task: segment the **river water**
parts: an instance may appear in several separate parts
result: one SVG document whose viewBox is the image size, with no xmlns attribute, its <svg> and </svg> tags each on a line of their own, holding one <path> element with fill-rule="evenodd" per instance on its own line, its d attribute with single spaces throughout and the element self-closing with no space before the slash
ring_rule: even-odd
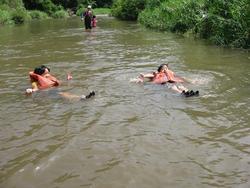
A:
<svg viewBox="0 0 250 188">
<path fill-rule="evenodd" d="M 36 21 L 24 25 L 0 28 L 0 138 L 0 188 L 7 188 L 69 188 L 87 187 L 96 188 L 151 188 L 174 187 L 178 188 L 235 187 L 250 187 L 250 123 L 249 119 L 250 109 L 250 57 L 249 52 L 242 50 L 220 48 L 202 42 L 172 34 L 147 30 L 133 22 L 122 22 L 110 17 L 98 17 L 98 27 L 91 32 L 85 32 L 79 18 L 72 18 L 65 20 L 56 20 Z M 166 85 L 138 84 L 131 82 L 140 73 L 154 72 L 161 63 L 169 63 L 170 67 L 177 74 L 191 80 L 185 87 L 200 91 L 200 96 L 186 98 L 172 91 Z M 28 72 L 42 64 L 49 66 L 52 73 L 65 82 L 61 87 L 38 92 L 29 97 L 24 94 L 25 89 L 30 87 Z M 96 96 L 92 99 L 81 101 L 62 99 L 57 91 L 64 91 L 79 95 L 85 94 L 92 90 L 96 91 Z M 72 81 L 65 81 L 68 71 L 73 75 Z"/>
</svg>

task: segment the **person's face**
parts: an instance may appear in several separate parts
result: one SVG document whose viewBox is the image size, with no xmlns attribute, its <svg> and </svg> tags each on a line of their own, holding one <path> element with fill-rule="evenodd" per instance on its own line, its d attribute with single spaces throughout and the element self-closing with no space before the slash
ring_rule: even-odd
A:
<svg viewBox="0 0 250 188">
<path fill-rule="evenodd" d="M 166 65 L 164 65 L 164 70 L 168 70 L 168 66 Z"/>
<path fill-rule="evenodd" d="M 163 65 L 162 70 L 161 68 L 161 72 L 164 72 L 165 70 L 169 70 L 168 69 L 167 65 Z"/>
<path fill-rule="evenodd" d="M 44 74 L 50 73 L 49 72 L 49 71 L 46 67 L 45 70 Z"/>
</svg>

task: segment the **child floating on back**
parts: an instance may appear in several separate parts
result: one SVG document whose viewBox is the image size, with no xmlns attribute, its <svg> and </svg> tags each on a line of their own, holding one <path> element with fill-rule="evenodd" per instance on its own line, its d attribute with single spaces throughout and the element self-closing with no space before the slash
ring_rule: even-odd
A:
<svg viewBox="0 0 250 188">
<path fill-rule="evenodd" d="M 43 65 L 35 68 L 34 71 L 29 72 L 29 75 L 31 83 L 32 88 L 26 89 L 26 94 L 31 94 L 39 90 L 46 89 L 59 86 L 61 83 L 58 79 L 50 74 L 50 69 L 47 67 Z M 65 92 L 59 92 L 59 94 L 65 98 L 70 99 L 86 99 L 91 97 L 95 95 L 95 92 L 93 91 L 86 96 L 84 95 L 80 96 L 72 94 Z M 72 78 L 72 77 L 69 73 L 67 76 L 67 80 L 73 79 Z"/>
<path fill-rule="evenodd" d="M 170 70 L 168 64 L 163 64 L 159 66 L 157 71 L 152 73 L 144 74 L 140 74 L 136 81 L 137 83 L 141 83 L 145 82 L 145 79 L 147 79 L 151 82 L 158 84 L 164 84 L 169 83 L 169 87 L 173 90 L 187 97 L 198 95 L 199 95 L 199 91 L 195 91 L 191 90 L 190 91 L 182 85 L 178 84 L 181 83 L 187 82 L 186 81 L 185 79 L 178 76 L 176 76 L 174 72 Z"/>
</svg>

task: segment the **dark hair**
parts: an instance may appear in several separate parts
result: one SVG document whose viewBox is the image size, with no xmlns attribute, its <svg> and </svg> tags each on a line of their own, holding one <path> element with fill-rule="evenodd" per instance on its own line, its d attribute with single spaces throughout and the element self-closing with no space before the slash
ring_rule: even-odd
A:
<svg viewBox="0 0 250 188">
<path fill-rule="evenodd" d="M 37 67 L 34 69 L 34 73 L 40 75 L 44 74 L 46 68 L 47 70 L 48 68 L 49 73 L 50 71 L 50 70 L 47 66 L 43 65 L 39 66 L 41 67 Z"/>
<path fill-rule="evenodd" d="M 160 72 L 163 68 L 163 66 L 167 66 L 168 68 L 168 64 L 162 64 L 158 67 L 157 71 Z"/>
<path fill-rule="evenodd" d="M 50 73 L 50 68 L 46 67 L 48 66 L 42 65 L 41 66 L 42 69 L 46 69 L 47 68 Z"/>
<path fill-rule="evenodd" d="M 40 75 L 41 75 L 45 72 L 45 68 L 37 67 L 34 69 L 34 73 Z"/>
</svg>

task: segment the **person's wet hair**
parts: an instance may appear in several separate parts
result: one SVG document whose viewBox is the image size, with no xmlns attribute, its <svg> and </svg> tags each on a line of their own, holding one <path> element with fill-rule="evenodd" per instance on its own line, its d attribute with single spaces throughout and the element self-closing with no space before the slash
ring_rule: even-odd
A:
<svg viewBox="0 0 250 188">
<path fill-rule="evenodd" d="M 161 71 L 165 65 L 166 66 L 168 67 L 168 64 L 162 64 L 158 67 L 157 71 L 160 72 L 161 72 Z"/>
<path fill-rule="evenodd" d="M 46 68 L 47 70 L 48 68 L 49 73 L 50 71 L 50 70 L 47 66 L 43 65 L 39 66 L 41 67 L 37 67 L 34 69 L 34 73 L 40 75 L 44 74 Z"/>
<path fill-rule="evenodd" d="M 45 68 L 37 67 L 34 69 L 34 73 L 40 75 L 41 75 L 45 72 Z"/>
<path fill-rule="evenodd" d="M 42 65 L 41 66 L 42 69 L 46 69 L 47 68 L 50 73 L 50 68 L 46 67 L 48 66 Z"/>
</svg>

